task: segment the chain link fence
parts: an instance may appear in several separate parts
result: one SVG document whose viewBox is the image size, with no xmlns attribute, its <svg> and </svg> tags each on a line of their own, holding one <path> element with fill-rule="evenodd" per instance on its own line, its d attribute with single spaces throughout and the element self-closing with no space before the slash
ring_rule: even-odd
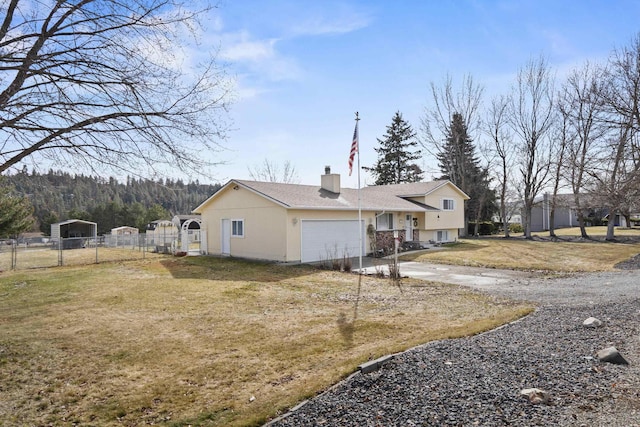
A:
<svg viewBox="0 0 640 427">
<path fill-rule="evenodd" d="M 159 253 L 170 254 L 175 253 L 179 242 L 171 236 L 163 236 L 159 238 L 142 234 L 134 234 L 130 235 L 108 235 L 95 238 L 77 238 L 45 239 L 21 241 L 11 240 L 0 241 L 0 271 L 21 269 L 42 268 L 59 266 L 82 265 L 113 261 L 123 261 L 144 259 L 151 254 Z"/>
</svg>

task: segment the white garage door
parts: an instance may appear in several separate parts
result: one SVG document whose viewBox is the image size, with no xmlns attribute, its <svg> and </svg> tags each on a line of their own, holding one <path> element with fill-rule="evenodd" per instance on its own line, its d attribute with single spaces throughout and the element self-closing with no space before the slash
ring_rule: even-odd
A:
<svg viewBox="0 0 640 427">
<path fill-rule="evenodd" d="M 301 220 L 301 262 L 312 262 L 336 258 L 342 258 L 345 254 L 351 257 L 356 257 L 359 255 L 358 244 L 360 238 L 356 220 Z M 365 236 L 364 231 L 364 222 L 362 222 L 362 229 L 363 249 Z"/>
</svg>

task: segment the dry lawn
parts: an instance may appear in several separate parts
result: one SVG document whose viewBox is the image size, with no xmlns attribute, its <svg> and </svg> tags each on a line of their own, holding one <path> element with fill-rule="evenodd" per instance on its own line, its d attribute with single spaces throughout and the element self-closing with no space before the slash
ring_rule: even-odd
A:
<svg viewBox="0 0 640 427">
<path fill-rule="evenodd" d="M 69 249 L 60 251 L 49 247 L 41 246 L 34 246 L 26 247 L 20 244 L 17 248 L 15 263 L 16 269 L 25 269 L 54 267 L 59 265 L 60 255 L 62 256 L 62 265 L 68 266 L 73 265 L 80 265 L 93 264 L 97 262 L 104 262 L 138 260 L 156 257 L 160 255 L 149 251 L 144 251 L 140 248 L 112 248 L 108 247 L 88 248 Z M 4 245 L 0 245 L 0 271 L 6 270 L 10 270 L 12 266 L 11 258 L 13 254 L 10 246 Z"/>
<path fill-rule="evenodd" d="M 613 243 L 602 240 L 606 234 L 606 227 L 590 227 L 588 231 L 593 240 L 581 240 L 579 229 L 573 228 L 557 230 L 558 240 L 548 240 L 548 233 L 537 233 L 535 240 L 526 240 L 519 237 L 508 239 L 497 236 L 474 239 L 462 239 L 457 243 L 445 246 L 443 250 L 428 250 L 424 252 L 404 255 L 400 259 L 461 265 L 480 266 L 495 268 L 521 270 L 534 270 L 554 272 L 589 272 L 613 270 L 615 265 L 640 253 L 640 229 L 620 229 L 616 231 L 616 236 L 626 243 Z"/>
<path fill-rule="evenodd" d="M 70 425 L 133 426 L 150 424 L 223 426 L 258 425 L 289 406 L 324 389 L 355 370 L 364 361 L 433 340 L 479 333 L 529 313 L 530 307 L 488 298 L 459 287 L 407 280 L 399 288 L 386 279 L 363 277 L 359 287 L 357 275 L 212 258 L 175 258 L 165 257 L 140 261 L 1 273 L 0 287 L 0 425 Z"/>
</svg>

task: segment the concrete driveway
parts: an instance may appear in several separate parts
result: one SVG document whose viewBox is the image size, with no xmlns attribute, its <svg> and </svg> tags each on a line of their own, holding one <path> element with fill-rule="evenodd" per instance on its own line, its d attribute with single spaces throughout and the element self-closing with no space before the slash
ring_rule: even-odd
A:
<svg viewBox="0 0 640 427">
<path fill-rule="evenodd" d="M 402 276 L 445 283 L 468 286 L 481 289 L 484 287 L 490 287 L 501 284 L 505 284 L 517 282 L 527 282 L 536 276 L 532 273 L 519 271 L 494 269 L 478 267 L 447 265 L 410 261 L 399 261 L 399 269 Z M 373 275 L 380 271 L 389 274 L 389 264 L 394 260 L 384 259 L 363 259 L 363 273 Z"/>
<path fill-rule="evenodd" d="M 640 275 L 637 270 L 628 270 L 593 273 L 579 273 L 551 276 L 542 273 L 437 264 L 410 261 L 399 263 L 400 274 L 403 276 L 464 286 L 499 296 L 519 300 L 530 301 L 545 305 L 575 305 L 604 303 L 636 297 L 640 294 Z M 367 274 L 374 274 L 378 271 L 388 272 L 389 259 L 381 259 L 363 258 L 363 271 Z"/>
</svg>

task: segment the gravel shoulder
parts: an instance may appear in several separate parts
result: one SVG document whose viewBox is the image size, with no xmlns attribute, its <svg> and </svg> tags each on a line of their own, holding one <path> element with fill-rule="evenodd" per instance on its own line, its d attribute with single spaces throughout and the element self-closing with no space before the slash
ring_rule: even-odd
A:
<svg viewBox="0 0 640 427">
<path fill-rule="evenodd" d="M 640 426 L 640 273 L 636 269 L 594 274 L 581 274 L 552 279 L 524 277 L 510 280 L 464 284 L 492 295 L 535 302 L 540 307 L 526 318 L 486 333 L 462 339 L 432 342 L 397 355 L 379 370 L 368 374 L 357 373 L 271 424 L 275 426 L 437 426 L 441 425 L 522 426 L 552 425 L 573 426 Z M 630 364 L 617 365 L 597 361 L 596 351 L 614 345 Z M 533 404 L 519 394 L 524 388 L 539 388 L 551 393 L 548 404 Z M 582 325 L 583 320 L 593 315 L 604 322 L 600 328 L 587 328 Z"/>
</svg>

